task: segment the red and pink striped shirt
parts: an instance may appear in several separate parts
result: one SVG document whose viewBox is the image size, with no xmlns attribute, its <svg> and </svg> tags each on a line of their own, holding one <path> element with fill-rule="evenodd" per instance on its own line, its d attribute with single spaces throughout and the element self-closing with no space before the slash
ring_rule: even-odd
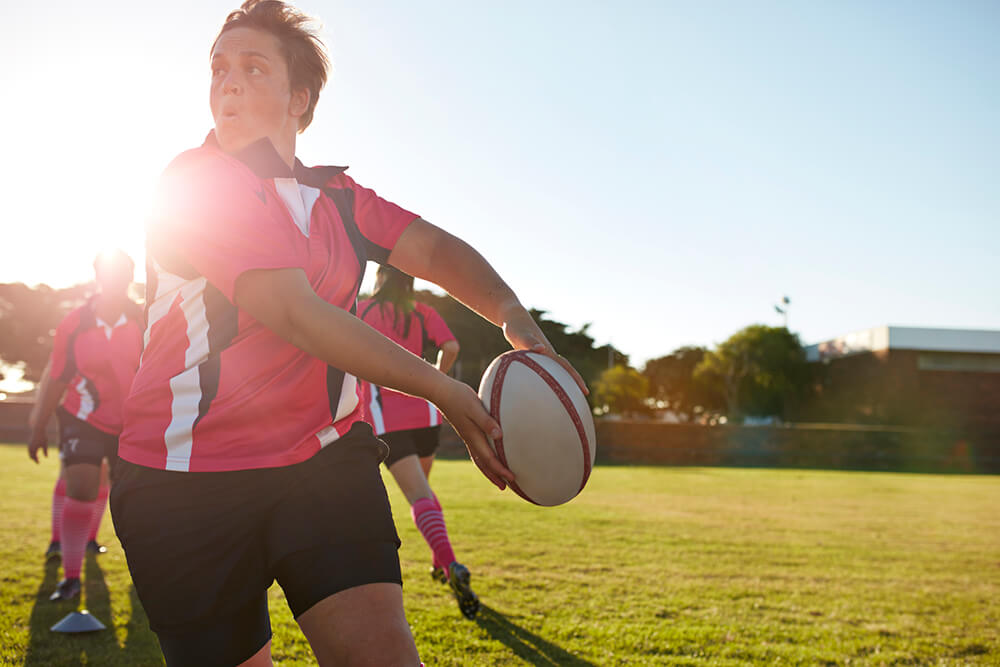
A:
<svg viewBox="0 0 1000 667">
<path fill-rule="evenodd" d="M 61 407 L 70 414 L 104 432 L 114 435 L 121 433 L 123 405 L 137 369 L 142 351 L 143 329 L 141 308 L 131 302 L 116 323 L 107 323 L 100 319 L 95 312 L 95 296 L 86 303 L 70 312 L 60 324 L 56 331 L 50 369 L 50 377 L 69 384 L 61 400 Z"/>
<path fill-rule="evenodd" d="M 222 152 L 211 133 L 203 146 L 180 155 L 162 177 L 159 206 L 147 230 L 147 304 L 146 350 L 125 407 L 125 426 L 118 453 L 124 459 L 143 466 L 177 471 L 218 471 L 285 466 L 305 460 L 342 435 L 363 416 L 356 379 L 289 344 L 234 304 L 234 286 L 239 275 L 251 269 L 302 268 L 317 296 L 352 313 L 367 259 L 384 262 L 405 228 L 417 217 L 354 182 L 341 167 L 288 167 L 265 138 L 234 156 Z"/>
<path fill-rule="evenodd" d="M 407 329 L 403 315 L 394 319 L 395 308 L 391 303 L 379 304 L 371 299 L 360 302 L 358 313 L 362 320 L 387 337 L 417 356 L 423 356 L 424 349 L 430 343 L 439 348 L 445 343 L 456 339 L 445 322 L 437 312 L 427 304 L 416 302 Z M 436 407 L 428 401 L 389 389 L 366 383 L 365 397 L 367 414 L 377 434 L 395 431 L 429 427 L 441 424 L 442 416 Z"/>
</svg>

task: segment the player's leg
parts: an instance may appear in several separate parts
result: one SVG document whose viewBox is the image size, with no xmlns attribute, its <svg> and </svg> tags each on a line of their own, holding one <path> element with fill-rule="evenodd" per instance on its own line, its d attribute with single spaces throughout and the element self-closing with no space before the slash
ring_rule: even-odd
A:
<svg viewBox="0 0 1000 667">
<path fill-rule="evenodd" d="M 63 463 L 60 458 L 59 467 L 59 474 L 53 489 L 53 493 L 51 517 L 51 530 L 50 543 L 46 551 L 45 556 L 46 560 L 61 560 L 61 545 L 60 541 L 61 535 L 62 514 L 66 499 L 64 471 Z"/>
<path fill-rule="evenodd" d="M 98 533 L 106 510 L 110 487 L 109 478 L 109 468 L 108 457 L 105 457 L 102 461 L 98 493 L 93 506 L 93 510 L 86 548 L 87 552 L 95 555 L 104 553 L 108 550 L 97 542 Z"/>
<path fill-rule="evenodd" d="M 271 514 L 267 545 L 275 560 L 273 571 L 294 616 L 307 637 L 320 664 L 419 665 L 417 650 L 404 615 L 401 590 L 402 580 L 398 556 L 399 541 L 379 467 L 386 454 L 386 445 L 375 437 L 369 425 L 359 422 L 344 436 L 307 461 L 285 469 L 290 482 L 279 506 Z"/>
<path fill-rule="evenodd" d="M 100 473 L 99 465 L 86 462 L 75 462 L 71 457 L 67 459 L 64 476 L 66 481 L 66 498 L 62 512 L 61 539 L 63 578 L 59 583 L 56 590 L 49 598 L 53 601 L 69 600 L 76 597 L 80 590 L 80 574 L 86 546 L 87 538 L 93 512 L 94 499 L 98 492 Z"/>
<path fill-rule="evenodd" d="M 273 663 L 271 653 L 271 641 L 269 640 L 256 654 L 247 660 L 239 664 L 238 667 L 273 667 Z"/>
<path fill-rule="evenodd" d="M 373 583 L 345 590 L 324 599 L 296 618 L 310 643 L 319 665 L 404 665 L 414 667 L 421 663 L 404 612 L 401 585 L 387 583 Z"/>
<path fill-rule="evenodd" d="M 431 469 L 433 465 L 435 454 L 440 442 L 440 432 L 441 426 L 437 425 L 429 428 L 419 429 L 415 442 L 415 446 L 425 478 L 429 479 Z"/>
<path fill-rule="evenodd" d="M 433 567 L 435 572 L 446 572 L 451 563 L 455 560 L 443 515 L 424 474 L 416 451 L 417 429 L 385 433 L 381 437 L 389 447 L 389 454 L 385 462 L 411 508 L 411 517 L 430 548 L 433 556 Z"/>
<path fill-rule="evenodd" d="M 411 517 L 430 548 L 433 556 L 431 576 L 437 580 L 449 584 L 458 602 L 461 611 L 467 618 L 473 618 L 478 611 L 480 604 L 477 595 L 472 591 L 470 583 L 471 576 L 467 568 L 456 560 L 441 505 L 430 487 L 420 462 L 421 455 L 434 452 L 437 441 L 437 428 L 424 428 L 386 434 L 382 436 L 390 447 L 390 454 L 387 465 L 411 506 Z M 408 454 L 392 461 L 401 452 Z"/>
<path fill-rule="evenodd" d="M 110 503 L 115 529 L 124 549 L 132 580 L 168 665 L 270 665 L 271 632 L 266 592 L 273 580 L 263 543 L 265 519 L 287 480 L 276 479 L 272 470 L 224 472 L 180 473 L 146 468 L 119 460 L 115 465 Z"/>
<path fill-rule="evenodd" d="M 425 478 L 429 479 L 435 456 L 432 454 L 428 456 L 419 456 L 420 464 L 424 474 Z"/>
</svg>

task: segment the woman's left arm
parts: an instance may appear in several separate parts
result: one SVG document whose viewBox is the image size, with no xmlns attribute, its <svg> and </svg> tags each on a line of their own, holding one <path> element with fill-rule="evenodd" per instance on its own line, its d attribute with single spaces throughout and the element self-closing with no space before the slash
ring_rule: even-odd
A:
<svg viewBox="0 0 1000 667">
<path fill-rule="evenodd" d="M 523 349 L 548 355 L 567 369 L 585 394 L 589 393 L 580 375 L 565 359 L 558 355 L 537 324 L 509 287 L 480 253 L 462 240 L 419 218 L 408 225 L 396 243 L 389 257 L 389 263 L 404 272 L 439 285 L 460 302 L 503 330 L 506 339 L 516 349 Z"/>
</svg>

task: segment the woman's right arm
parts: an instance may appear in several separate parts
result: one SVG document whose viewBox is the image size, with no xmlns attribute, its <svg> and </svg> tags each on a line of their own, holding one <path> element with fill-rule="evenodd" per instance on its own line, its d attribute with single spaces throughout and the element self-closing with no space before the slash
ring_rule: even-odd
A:
<svg viewBox="0 0 1000 667">
<path fill-rule="evenodd" d="M 394 343 L 348 312 L 324 301 L 314 292 L 302 269 L 246 270 L 236 281 L 234 290 L 236 304 L 283 339 L 324 362 L 375 384 L 427 399 L 439 407 L 466 443 L 473 460 L 487 478 L 502 490 L 514 475 L 499 461 L 488 443 L 487 434 L 494 438 L 500 437 L 500 427 L 485 409 L 475 392 L 470 387 L 439 372 L 433 366 Z"/>
<path fill-rule="evenodd" d="M 38 463 L 38 449 L 42 450 L 43 454 L 47 457 L 47 447 L 48 443 L 46 432 L 49 420 L 69 384 L 50 375 L 51 363 L 51 358 L 44 370 L 38 386 L 35 403 L 29 417 L 29 424 L 31 431 L 28 446 L 28 454 L 31 459 Z"/>
<path fill-rule="evenodd" d="M 460 349 L 459 343 L 455 340 L 449 340 L 442 344 L 437 355 L 436 368 L 444 374 L 448 374 L 458 357 Z"/>
</svg>

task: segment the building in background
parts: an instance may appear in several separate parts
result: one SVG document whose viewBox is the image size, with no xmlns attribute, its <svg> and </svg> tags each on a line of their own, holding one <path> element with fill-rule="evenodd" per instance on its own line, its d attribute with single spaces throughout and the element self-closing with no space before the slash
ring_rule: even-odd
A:
<svg viewBox="0 0 1000 667">
<path fill-rule="evenodd" d="M 806 347 L 807 359 L 817 364 L 816 400 L 805 406 L 805 417 L 813 420 L 944 428 L 975 433 L 1000 433 L 1000 331 L 883 326 L 852 333 Z"/>
</svg>

